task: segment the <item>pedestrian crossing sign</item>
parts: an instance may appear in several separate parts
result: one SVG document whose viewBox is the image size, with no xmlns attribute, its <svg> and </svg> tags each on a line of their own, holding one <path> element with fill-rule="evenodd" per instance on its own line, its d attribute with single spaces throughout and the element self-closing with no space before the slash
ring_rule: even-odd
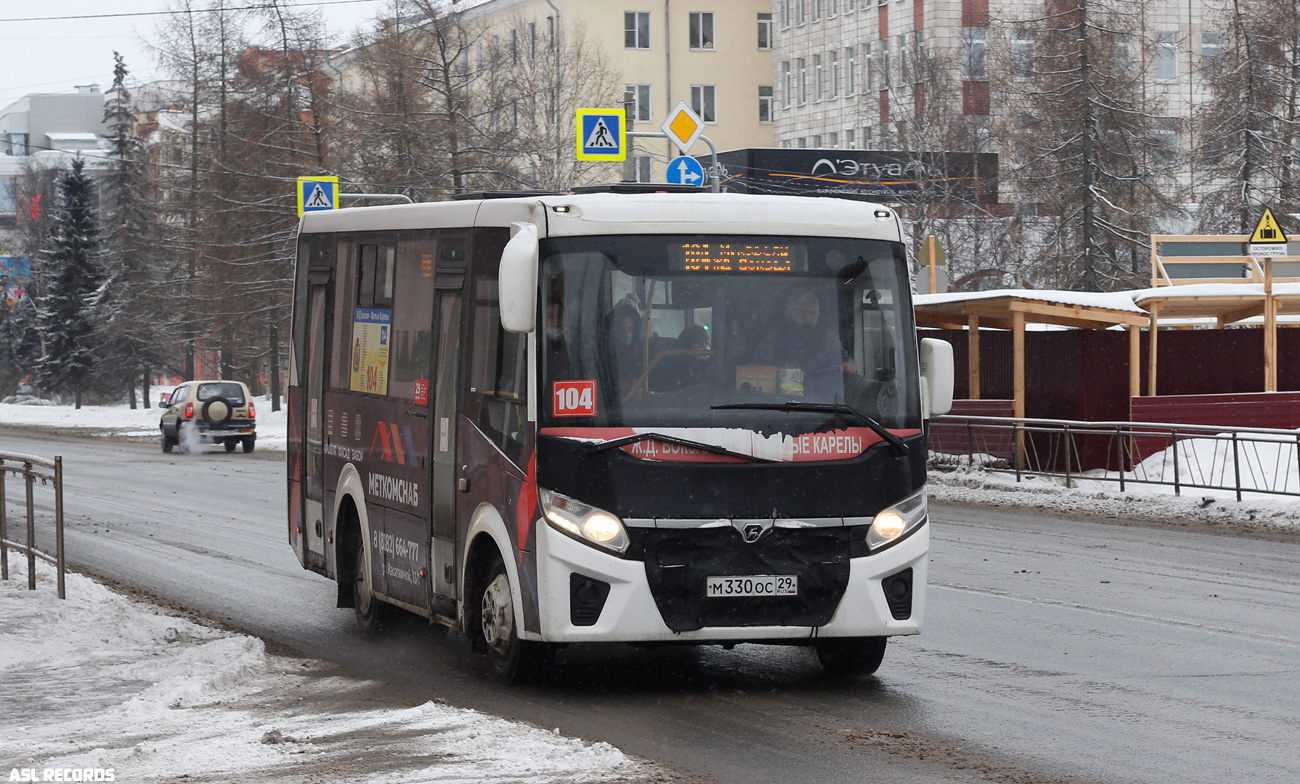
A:
<svg viewBox="0 0 1300 784">
<path fill-rule="evenodd" d="M 624 161 L 626 157 L 626 130 L 625 115 L 623 110 L 581 108 L 577 110 L 577 159 L 584 161 Z"/>
<path fill-rule="evenodd" d="M 340 180 L 336 177 L 298 177 L 297 182 L 297 210 L 299 218 L 306 212 L 311 212 L 338 209 L 339 191 L 338 184 Z"/>
</svg>

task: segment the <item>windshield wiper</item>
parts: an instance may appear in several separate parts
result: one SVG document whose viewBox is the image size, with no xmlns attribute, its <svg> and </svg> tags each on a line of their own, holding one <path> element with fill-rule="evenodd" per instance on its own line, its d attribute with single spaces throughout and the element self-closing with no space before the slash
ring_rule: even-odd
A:
<svg viewBox="0 0 1300 784">
<path fill-rule="evenodd" d="M 712 444 L 690 440 L 653 432 L 646 432 L 610 440 L 591 445 L 586 450 L 588 454 L 592 454 L 647 440 L 655 440 L 711 453 L 735 457 L 756 462 L 781 462 L 767 458 L 737 452 Z"/>
<path fill-rule="evenodd" d="M 790 401 L 778 404 L 756 403 L 744 403 L 715 405 L 710 408 L 714 410 L 729 410 L 740 409 L 822 413 L 835 414 L 868 427 L 902 454 L 909 454 L 908 446 L 896 435 L 885 428 L 882 424 L 853 407 L 843 403 L 818 403 Z"/>
</svg>

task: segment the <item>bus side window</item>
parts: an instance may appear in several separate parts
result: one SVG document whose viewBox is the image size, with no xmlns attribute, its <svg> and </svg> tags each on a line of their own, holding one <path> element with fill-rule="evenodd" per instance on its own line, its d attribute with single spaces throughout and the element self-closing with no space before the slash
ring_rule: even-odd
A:
<svg viewBox="0 0 1300 784">
<path fill-rule="evenodd" d="M 430 379 L 429 366 L 433 330 L 435 243 L 433 233 L 422 233 L 401 239 L 397 251 L 397 268 L 392 298 L 392 340 L 390 348 L 388 398 L 427 405 Z"/>
<path fill-rule="evenodd" d="M 474 297 L 471 358 L 471 392 L 481 395 L 476 425 L 516 464 L 521 463 L 527 430 L 527 335 L 506 332 L 501 326 L 497 284 L 492 278 L 480 277 L 474 280 Z"/>
</svg>

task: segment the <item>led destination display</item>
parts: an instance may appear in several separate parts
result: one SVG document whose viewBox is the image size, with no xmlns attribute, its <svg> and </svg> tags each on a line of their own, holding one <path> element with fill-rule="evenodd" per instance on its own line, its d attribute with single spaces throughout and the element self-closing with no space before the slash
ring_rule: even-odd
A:
<svg viewBox="0 0 1300 784">
<path fill-rule="evenodd" d="M 797 253 L 792 245 L 735 243 L 684 243 L 678 246 L 674 267 L 675 271 L 710 273 L 789 272 L 805 272 L 806 266 L 801 253 Z"/>
</svg>

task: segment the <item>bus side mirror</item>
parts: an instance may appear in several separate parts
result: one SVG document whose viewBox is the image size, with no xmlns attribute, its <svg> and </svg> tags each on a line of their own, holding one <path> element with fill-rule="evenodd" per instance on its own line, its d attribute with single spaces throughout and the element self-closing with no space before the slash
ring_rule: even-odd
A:
<svg viewBox="0 0 1300 784">
<path fill-rule="evenodd" d="M 920 363 L 923 418 L 946 415 L 952 408 L 955 372 L 952 345 L 945 341 L 926 337 L 920 341 L 919 359 Z"/>
<path fill-rule="evenodd" d="M 529 333 L 534 330 L 536 317 L 538 261 L 538 229 L 533 223 L 516 222 L 511 225 L 516 231 L 503 250 L 499 270 L 499 287 L 500 317 L 503 330 L 514 333 Z"/>
</svg>

